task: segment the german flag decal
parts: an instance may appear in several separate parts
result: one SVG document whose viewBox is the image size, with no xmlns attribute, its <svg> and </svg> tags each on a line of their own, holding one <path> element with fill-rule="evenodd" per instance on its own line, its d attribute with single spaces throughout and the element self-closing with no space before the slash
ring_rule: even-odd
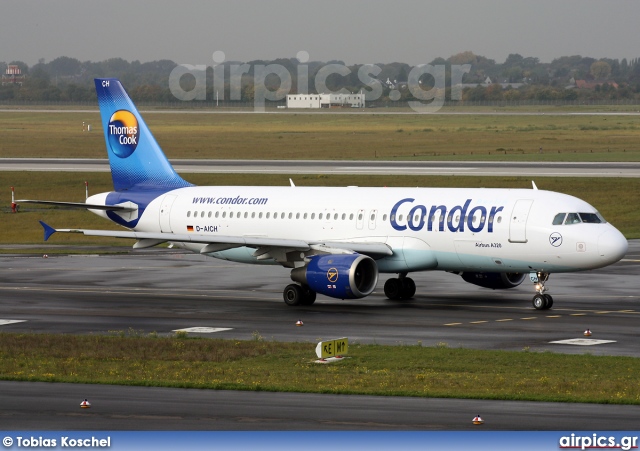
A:
<svg viewBox="0 0 640 451">
<path fill-rule="evenodd" d="M 193 232 L 194 229 L 193 226 L 189 225 L 187 225 L 187 231 L 189 232 Z"/>
</svg>

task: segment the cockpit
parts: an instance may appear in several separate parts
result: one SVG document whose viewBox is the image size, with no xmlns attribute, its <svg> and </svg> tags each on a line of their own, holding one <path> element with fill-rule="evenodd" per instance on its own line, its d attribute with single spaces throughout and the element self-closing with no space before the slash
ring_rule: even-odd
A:
<svg viewBox="0 0 640 451">
<path fill-rule="evenodd" d="M 555 216 L 553 221 L 553 225 L 569 225 L 583 223 L 589 223 L 593 224 L 598 223 L 606 223 L 606 220 L 597 212 L 593 213 L 559 213 Z"/>
</svg>

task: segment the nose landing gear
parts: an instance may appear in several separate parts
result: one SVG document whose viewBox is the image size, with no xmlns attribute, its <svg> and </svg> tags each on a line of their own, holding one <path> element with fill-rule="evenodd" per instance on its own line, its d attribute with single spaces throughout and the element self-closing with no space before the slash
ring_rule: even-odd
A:
<svg viewBox="0 0 640 451">
<path fill-rule="evenodd" d="M 535 285 L 536 294 L 533 297 L 532 301 L 533 307 L 537 310 L 545 310 L 550 309 L 553 305 L 553 297 L 549 294 L 545 293 L 546 289 L 544 284 L 549 279 L 549 273 L 538 272 L 536 273 L 531 273 L 530 278 Z"/>
</svg>

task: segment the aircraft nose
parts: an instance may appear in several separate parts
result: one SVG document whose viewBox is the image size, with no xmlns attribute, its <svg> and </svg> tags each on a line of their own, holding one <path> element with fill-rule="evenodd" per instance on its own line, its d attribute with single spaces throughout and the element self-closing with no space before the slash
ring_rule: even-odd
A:
<svg viewBox="0 0 640 451">
<path fill-rule="evenodd" d="M 616 229 L 612 229 L 605 232 L 598 237 L 598 251 L 600 256 L 610 264 L 618 261 L 624 257 L 628 249 L 628 242 L 624 236 Z"/>
</svg>

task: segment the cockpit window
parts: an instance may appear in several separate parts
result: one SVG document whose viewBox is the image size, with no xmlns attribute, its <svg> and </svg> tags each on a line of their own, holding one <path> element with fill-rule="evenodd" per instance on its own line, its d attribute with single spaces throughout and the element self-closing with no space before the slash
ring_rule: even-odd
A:
<svg viewBox="0 0 640 451">
<path fill-rule="evenodd" d="M 602 216 L 598 213 L 579 213 L 580 217 L 584 223 L 602 223 L 606 222 Z"/>
<path fill-rule="evenodd" d="M 593 213 L 557 213 L 553 220 L 553 225 L 562 225 L 563 223 L 566 225 L 582 223 L 589 223 L 593 224 L 606 223 L 606 220 L 597 212 Z"/>
<path fill-rule="evenodd" d="M 576 224 L 582 222 L 578 213 L 568 213 L 565 221 L 565 225 L 572 224 Z"/>
</svg>

